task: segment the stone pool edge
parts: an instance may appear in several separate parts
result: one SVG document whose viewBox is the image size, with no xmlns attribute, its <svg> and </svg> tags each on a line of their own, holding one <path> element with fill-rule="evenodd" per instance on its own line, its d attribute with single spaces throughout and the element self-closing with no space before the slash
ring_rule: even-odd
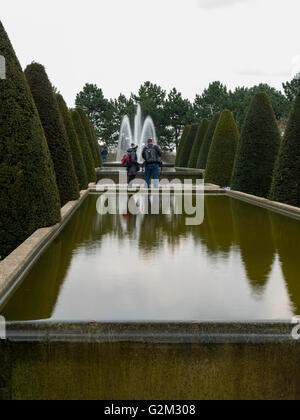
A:
<svg viewBox="0 0 300 420">
<path fill-rule="evenodd" d="M 227 343 L 236 344 L 290 344 L 299 345 L 300 341 L 293 338 L 292 333 L 294 325 L 286 321 L 236 322 L 147 322 L 76 322 L 35 321 L 31 322 L 7 322 L 7 341 L 12 342 L 45 342 L 49 343 L 70 342 L 78 343 L 82 342 L 95 343 L 119 343 L 123 342 L 138 343 L 179 344 L 223 344 Z"/>
<path fill-rule="evenodd" d="M 300 219 L 300 208 L 279 202 L 272 201 L 264 198 L 252 195 L 237 191 L 233 190 L 225 190 L 227 196 L 238 199 L 242 201 L 262 207 L 268 210 L 271 210 L 284 215 L 295 218 Z"/>
<path fill-rule="evenodd" d="M 13 290 L 26 273 L 32 266 L 38 257 L 52 242 L 58 235 L 68 222 L 77 209 L 81 206 L 89 194 L 89 189 L 80 191 L 80 197 L 78 200 L 68 202 L 61 210 L 61 219 L 60 223 L 49 227 L 38 229 L 17 248 L 0 263 L 0 308 L 1 308 Z"/>
</svg>

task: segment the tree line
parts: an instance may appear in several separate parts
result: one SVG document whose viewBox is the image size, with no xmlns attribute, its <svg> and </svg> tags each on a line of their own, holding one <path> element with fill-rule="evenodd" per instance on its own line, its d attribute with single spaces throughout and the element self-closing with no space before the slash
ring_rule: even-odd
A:
<svg viewBox="0 0 300 420">
<path fill-rule="evenodd" d="M 288 117 L 300 86 L 300 73 L 290 81 L 283 83 L 281 92 L 267 84 L 262 84 L 251 87 L 238 87 L 232 91 L 219 81 L 212 82 L 202 93 L 196 95 L 194 103 L 185 98 L 174 87 L 169 93 L 161 87 L 150 82 L 146 82 L 140 86 L 137 94 L 131 94 L 129 98 L 122 94 L 116 99 L 105 99 L 102 89 L 94 84 L 86 84 L 83 89 L 76 97 L 76 106 L 81 107 L 87 114 L 95 126 L 98 136 L 105 145 L 111 149 L 117 146 L 121 122 L 124 115 L 128 115 L 132 121 L 134 117 L 137 103 L 141 105 L 144 116 L 150 115 L 154 122 L 161 147 L 167 151 L 177 149 L 183 129 L 186 125 L 200 122 L 203 118 L 212 119 L 215 113 L 228 109 L 233 113 L 237 126 L 241 131 L 247 111 L 252 99 L 257 92 L 265 92 L 269 97 L 281 130 L 285 128 Z"/>
</svg>

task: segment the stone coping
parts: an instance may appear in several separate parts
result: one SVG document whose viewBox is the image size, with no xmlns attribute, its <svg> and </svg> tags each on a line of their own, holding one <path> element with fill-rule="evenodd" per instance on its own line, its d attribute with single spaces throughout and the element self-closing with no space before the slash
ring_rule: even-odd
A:
<svg viewBox="0 0 300 420">
<path fill-rule="evenodd" d="M 179 167 L 175 166 L 175 170 L 179 172 L 186 172 L 184 171 L 189 172 L 200 173 L 204 174 L 205 172 L 205 170 L 203 169 L 191 168 Z"/>
<path fill-rule="evenodd" d="M 244 201 L 251 204 L 257 205 L 264 208 L 286 215 L 299 219 L 300 219 L 300 208 L 282 203 L 273 201 L 263 198 L 237 191 L 232 190 L 228 191 L 225 190 L 226 194 L 231 197 Z"/>
<path fill-rule="evenodd" d="M 24 276 L 32 266 L 39 256 L 47 247 L 52 241 L 61 231 L 73 214 L 88 196 L 90 190 L 80 191 L 80 197 L 78 200 L 69 202 L 61 209 L 61 222 L 51 227 L 42 228 L 37 230 L 17 248 L 0 263 L 0 308 L 13 290 L 16 285 Z M 88 186 L 92 187 L 93 183 Z"/>
<path fill-rule="evenodd" d="M 293 323 L 286 321 L 257 321 L 240 323 L 236 322 L 150 322 L 63 322 L 37 321 L 35 322 L 18 322 L 7 323 L 7 340 L 13 342 L 87 342 L 110 343 L 122 342 L 145 343 L 168 343 L 172 344 L 197 343 L 217 344 L 226 343 L 289 343 L 300 345 L 300 341 L 292 338 Z"/>
</svg>

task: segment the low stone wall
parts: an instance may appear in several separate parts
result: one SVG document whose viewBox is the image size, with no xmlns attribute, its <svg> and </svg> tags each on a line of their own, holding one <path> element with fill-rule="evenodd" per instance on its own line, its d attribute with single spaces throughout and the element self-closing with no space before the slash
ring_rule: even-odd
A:
<svg viewBox="0 0 300 420">
<path fill-rule="evenodd" d="M 88 196 L 89 190 L 81 191 L 79 200 L 67 203 L 61 210 L 61 216 L 62 218 L 60 223 L 50 227 L 38 229 L 25 241 L 0 263 L 0 307 L 1 307 L 15 286 L 32 266 L 38 257 L 61 231 L 73 214 Z"/>
<path fill-rule="evenodd" d="M 176 344 L 143 342 L 135 343 L 121 342 L 115 343 L 37 342 L 0 342 L 0 352 L 5 358 L 5 370 L 0 366 L 3 383 L 0 392 L 0 400 L 78 400 L 202 400 L 242 400 L 246 399 L 257 400 L 298 400 L 300 396 L 300 380 L 299 347 L 296 343 L 284 344 L 237 344 L 227 343 L 223 344 L 205 343 L 192 344 L 186 343 Z"/>
</svg>

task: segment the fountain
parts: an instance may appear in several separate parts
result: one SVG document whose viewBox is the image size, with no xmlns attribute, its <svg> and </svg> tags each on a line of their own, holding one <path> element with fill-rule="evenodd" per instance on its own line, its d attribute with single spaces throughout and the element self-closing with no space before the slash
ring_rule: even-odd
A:
<svg viewBox="0 0 300 420">
<path fill-rule="evenodd" d="M 119 140 L 117 154 L 117 161 L 120 162 L 122 158 L 127 151 L 130 147 L 132 143 L 138 145 L 138 159 L 141 160 L 143 147 L 146 145 L 148 139 L 152 138 L 155 144 L 157 144 L 157 139 L 155 127 L 152 118 L 148 115 L 143 124 L 142 117 L 142 112 L 141 107 L 142 106 L 138 105 L 134 121 L 134 130 L 132 135 L 132 132 L 129 118 L 127 115 L 123 118 L 120 130 Z"/>
</svg>

